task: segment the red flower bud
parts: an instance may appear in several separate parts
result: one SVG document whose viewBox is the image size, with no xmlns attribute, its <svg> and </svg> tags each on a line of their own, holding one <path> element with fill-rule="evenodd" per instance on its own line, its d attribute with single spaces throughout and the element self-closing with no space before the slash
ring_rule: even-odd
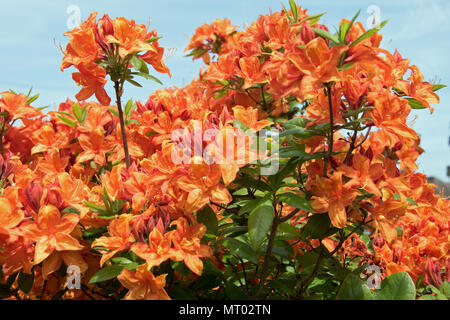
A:
<svg viewBox="0 0 450 320">
<path fill-rule="evenodd" d="M 45 204 L 50 204 L 56 207 L 60 210 L 62 210 L 65 208 L 65 204 L 63 199 L 61 197 L 60 193 L 56 190 L 48 190 L 46 197 L 44 201 Z"/>
<path fill-rule="evenodd" d="M 164 207 L 158 206 L 153 213 L 145 213 L 140 216 L 133 222 L 132 227 L 132 232 L 137 241 L 146 242 L 150 234 L 155 228 L 162 234 L 164 234 L 168 227 L 170 222 L 170 216 L 167 210 L 164 209 Z"/>
<path fill-rule="evenodd" d="M 382 247 L 384 245 L 385 241 L 381 236 L 378 236 L 373 239 L 373 245 L 377 247 Z"/>
<path fill-rule="evenodd" d="M 103 34 L 104 36 L 113 35 L 114 33 L 114 29 L 111 18 L 106 14 L 105 14 L 101 20 L 100 18 L 100 20 L 102 24 Z"/>
<path fill-rule="evenodd" d="M 40 183 L 36 183 L 32 182 L 26 186 L 25 191 L 25 197 L 26 203 L 31 209 L 37 213 L 39 210 L 41 206 L 41 200 L 43 193 L 43 189 Z"/>
<path fill-rule="evenodd" d="M 14 167 L 10 162 L 10 154 L 8 154 L 4 159 L 1 154 L 0 157 L 0 179 L 4 179 L 5 180 L 10 176 L 12 172 Z"/>
<path fill-rule="evenodd" d="M 425 275 L 424 282 L 428 284 L 433 285 L 437 288 L 440 288 L 443 282 L 441 278 L 441 267 L 439 262 L 437 261 L 432 261 L 432 259 L 431 258 L 427 258 L 427 260 L 425 268 L 426 273 Z"/>
<path fill-rule="evenodd" d="M 310 23 L 304 23 L 302 24 L 302 28 L 300 34 L 301 37 L 305 44 L 317 37 L 316 33 L 314 32 L 309 24 Z"/>
<path fill-rule="evenodd" d="M 394 248 L 393 255 L 393 262 L 398 263 L 400 263 L 403 257 L 403 250 L 399 248 Z"/>
</svg>

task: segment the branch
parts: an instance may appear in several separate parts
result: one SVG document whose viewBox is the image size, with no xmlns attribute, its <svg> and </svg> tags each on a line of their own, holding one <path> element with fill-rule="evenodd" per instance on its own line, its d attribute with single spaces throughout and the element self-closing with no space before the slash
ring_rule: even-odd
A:
<svg viewBox="0 0 450 320">
<path fill-rule="evenodd" d="M 327 172 L 328 172 L 327 168 L 329 159 L 331 157 L 333 150 L 334 129 L 333 109 L 332 104 L 331 88 L 331 84 L 327 83 L 326 87 L 326 91 L 328 98 L 329 107 L 330 121 L 330 129 L 328 141 L 328 152 L 325 158 L 324 159 L 324 177 L 327 177 Z"/>
<path fill-rule="evenodd" d="M 127 169 L 129 169 L 131 164 L 130 162 L 130 158 L 125 128 L 124 116 L 122 111 L 121 98 L 123 85 L 123 81 L 122 84 L 118 81 L 114 81 L 114 85 L 116 97 L 116 101 L 118 110 L 121 129 L 122 139 L 124 149 L 126 165 Z"/>
</svg>

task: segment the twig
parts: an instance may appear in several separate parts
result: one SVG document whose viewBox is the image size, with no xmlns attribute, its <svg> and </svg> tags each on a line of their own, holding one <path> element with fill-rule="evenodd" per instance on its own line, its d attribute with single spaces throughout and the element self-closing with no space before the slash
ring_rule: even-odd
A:
<svg viewBox="0 0 450 320">
<path fill-rule="evenodd" d="M 324 177 L 327 177 L 327 172 L 328 172 L 327 168 L 329 159 L 331 157 L 333 150 L 334 129 L 334 125 L 333 110 L 332 103 L 331 88 L 331 84 L 328 83 L 326 86 L 326 90 L 328 98 L 329 107 L 330 121 L 330 129 L 328 141 L 328 152 L 325 158 L 324 159 Z"/>
<path fill-rule="evenodd" d="M 121 129 L 122 139 L 124 150 L 127 169 L 129 169 L 130 165 L 130 157 L 129 153 L 127 140 L 125 128 L 124 116 L 123 114 L 121 102 L 121 96 L 122 94 L 121 85 L 119 81 L 115 81 L 114 84 L 115 92 L 116 96 L 116 100 L 118 111 Z"/>
</svg>

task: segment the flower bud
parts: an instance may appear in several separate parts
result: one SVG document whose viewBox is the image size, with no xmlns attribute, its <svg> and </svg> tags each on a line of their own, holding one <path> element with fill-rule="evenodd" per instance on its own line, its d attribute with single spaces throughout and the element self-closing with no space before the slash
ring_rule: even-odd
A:
<svg viewBox="0 0 450 320">
<path fill-rule="evenodd" d="M 431 258 L 427 258 L 427 260 L 425 268 L 425 273 L 426 271 L 424 282 L 434 286 L 439 289 L 443 282 L 441 278 L 441 267 L 439 262 L 437 261 L 432 261 L 432 259 Z"/>
<path fill-rule="evenodd" d="M 168 227 L 170 222 L 170 216 L 167 210 L 164 209 L 164 207 L 158 206 L 154 212 L 150 213 L 145 213 L 137 217 L 132 224 L 132 232 L 137 241 L 145 243 L 151 233 L 155 228 L 162 234 L 164 234 Z"/>
<path fill-rule="evenodd" d="M 102 24 L 103 34 L 104 36 L 113 35 L 114 33 L 114 29 L 111 18 L 110 18 L 106 13 L 101 20 L 100 18 Z"/>
<path fill-rule="evenodd" d="M 300 36 L 304 42 L 305 44 L 317 37 L 316 33 L 314 32 L 309 24 L 309 23 L 306 22 L 302 24 L 301 33 L 300 31 Z"/>
<path fill-rule="evenodd" d="M 400 263 L 402 261 L 403 255 L 403 250 L 400 248 L 394 248 L 393 255 L 393 262 L 398 263 Z"/>
<path fill-rule="evenodd" d="M 378 236 L 373 239 L 373 245 L 377 247 L 382 247 L 384 245 L 385 241 L 381 236 Z"/>
<path fill-rule="evenodd" d="M 54 206 L 60 210 L 60 211 L 64 209 L 65 208 L 65 204 L 60 194 L 57 190 L 48 190 L 46 197 L 44 201 L 45 205 L 49 204 Z"/>
<path fill-rule="evenodd" d="M 31 209 L 37 213 L 39 210 L 41 206 L 41 200 L 43 193 L 43 189 L 40 183 L 36 183 L 32 182 L 26 186 L 25 191 L 25 197 L 26 203 Z"/>
</svg>

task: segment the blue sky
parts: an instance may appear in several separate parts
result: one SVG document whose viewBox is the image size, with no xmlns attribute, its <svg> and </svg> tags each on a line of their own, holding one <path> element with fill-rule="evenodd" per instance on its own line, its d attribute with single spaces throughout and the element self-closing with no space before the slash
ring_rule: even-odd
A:
<svg viewBox="0 0 450 320">
<path fill-rule="evenodd" d="M 71 69 L 61 72 L 59 68 L 62 55 L 54 43 L 65 45 L 68 41 L 61 35 L 68 30 L 67 23 L 70 16 L 66 9 L 72 5 L 79 6 L 82 21 L 93 11 L 98 11 L 100 16 L 107 12 L 111 17 L 123 16 L 146 25 L 151 17 L 150 27 L 157 30 L 163 37 L 159 42 L 176 53 L 165 61 L 174 76 L 157 75 L 166 86 L 183 86 L 198 74 L 200 63 L 195 63 L 183 56 L 183 51 L 195 29 L 203 23 L 208 23 L 217 18 L 229 18 L 233 24 L 244 26 L 271 9 L 275 11 L 281 8 L 280 0 L 160 0 L 156 1 L 120 0 L 67 0 L 51 1 L 16 0 L 3 2 L 0 14 L 0 91 L 11 89 L 26 93 L 32 85 L 34 92 L 40 93 L 40 98 L 33 104 L 37 106 L 56 105 L 68 97 L 73 99 L 78 90 L 71 78 Z M 360 20 L 365 24 L 370 15 L 366 10 L 373 4 L 380 9 L 381 20 L 389 19 L 389 23 L 381 30 L 384 36 L 382 46 L 392 52 L 397 48 L 403 56 L 410 59 L 412 64 L 417 64 L 427 80 L 436 79 L 442 83 L 450 85 L 449 43 L 450 22 L 450 0 L 405 0 L 401 1 L 379 0 L 306 0 L 297 2 L 311 14 L 327 12 L 321 21 L 330 27 L 337 25 L 341 18 L 350 18 L 361 8 Z M 413 127 L 421 135 L 422 145 L 426 152 L 419 157 L 419 171 L 446 181 L 446 166 L 450 164 L 450 149 L 448 143 L 450 132 L 450 89 L 445 88 L 438 92 L 442 100 L 431 116 L 427 110 L 413 111 L 409 121 L 414 122 Z M 149 94 L 160 86 L 150 81 L 142 80 L 143 88 L 126 87 L 125 98 L 146 100 Z"/>
</svg>

